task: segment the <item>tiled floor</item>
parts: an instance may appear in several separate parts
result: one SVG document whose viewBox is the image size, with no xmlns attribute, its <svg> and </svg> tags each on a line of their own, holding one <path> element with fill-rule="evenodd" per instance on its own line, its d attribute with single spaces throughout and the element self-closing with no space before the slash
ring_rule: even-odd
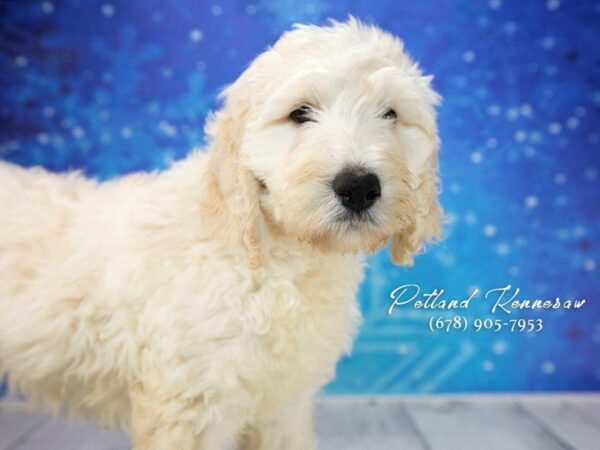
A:
<svg viewBox="0 0 600 450">
<path fill-rule="evenodd" d="M 563 449 L 600 450 L 600 394 L 588 395 L 525 396 L 391 397 L 370 398 L 362 397 L 329 397 L 320 399 L 317 410 L 317 428 L 320 450 L 424 450 L 428 449 L 495 450 L 546 450 Z M 125 434 L 104 432 L 91 424 L 72 423 L 42 415 L 29 413 L 22 404 L 7 401 L 0 403 L 0 450 L 124 450 L 131 447 Z"/>
</svg>

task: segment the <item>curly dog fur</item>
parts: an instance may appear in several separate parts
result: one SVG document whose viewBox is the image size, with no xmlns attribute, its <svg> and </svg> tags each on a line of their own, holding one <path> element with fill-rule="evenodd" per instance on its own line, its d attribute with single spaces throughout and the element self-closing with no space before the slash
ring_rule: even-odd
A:
<svg viewBox="0 0 600 450">
<path fill-rule="evenodd" d="M 211 140 L 206 151 L 197 151 L 164 172 L 134 174 L 100 184 L 77 173 L 57 174 L 0 163 L 0 373 L 7 373 L 12 387 L 34 403 L 74 417 L 93 417 L 103 425 L 129 428 L 136 449 L 197 449 L 220 450 L 228 448 L 306 450 L 315 448 L 312 420 L 312 400 L 317 390 L 334 377 L 336 360 L 350 349 L 360 318 L 355 296 L 363 271 L 364 255 L 390 243 L 391 259 L 398 264 L 409 264 L 427 241 L 438 236 L 442 214 L 438 201 L 436 106 L 440 100 L 414 62 L 404 53 L 401 41 L 375 27 L 352 20 L 323 27 L 297 26 L 251 64 L 238 80 L 223 92 L 223 108 L 209 119 L 206 131 Z M 331 184 L 336 174 L 349 168 L 373 172 L 381 183 L 381 195 L 365 216 L 348 217 Z M 290 119 L 290 112 L 304 105 L 309 116 L 303 124 Z"/>
</svg>

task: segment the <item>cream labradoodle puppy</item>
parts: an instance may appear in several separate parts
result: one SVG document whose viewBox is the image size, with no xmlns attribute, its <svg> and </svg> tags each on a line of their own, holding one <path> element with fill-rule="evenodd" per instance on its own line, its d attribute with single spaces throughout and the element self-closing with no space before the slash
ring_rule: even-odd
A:
<svg viewBox="0 0 600 450">
<path fill-rule="evenodd" d="M 206 131 L 211 140 L 206 151 L 195 152 L 163 173 L 142 173 L 99 184 L 76 173 L 58 175 L 0 163 L 0 373 L 7 374 L 13 389 L 24 393 L 32 402 L 72 416 L 93 417 L 102 424 L 129 428 L 136 450 L 209 449 L 309 450 L 315 448 L 311 409 L 315 393 L 334 376 L 337 359 L 350 349 L 360 317 L 355 297 L 362 276 L 364 256 L 389 243 L 392 261 L 408 265 L 426 242 L 439 234 L 442 213 L 438 202 L 436 106 L 440 99 L 396 37 L 353 20 L 324 27 L 297 26 L 263 54 L 223 93 L 224 107 L 209 119 Z"/>
</svg>

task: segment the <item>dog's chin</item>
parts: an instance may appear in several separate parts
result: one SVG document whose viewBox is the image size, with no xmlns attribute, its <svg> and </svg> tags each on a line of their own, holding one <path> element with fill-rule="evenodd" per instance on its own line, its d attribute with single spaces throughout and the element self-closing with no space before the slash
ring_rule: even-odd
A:
<svg viewBox="0 0 600 450">
<path fill-rule="evenodd" d="M 336 226 L 345 231 L 366 232 L 372 231 L 373 228 L 376 228 L 377 224 L 372 215 L 368 212 L 361 212 L 357 213 L 352 211 L 344 210 L 335 217 Z"/>
<path fill-rule="evenodd" d="M 352 255 L 372 253 L 385 246 L 388 240 L 391 236 L 379 229 L 372 220 L 365 218 L 353 217 L 349 216 L 342 220 L 337 220 L 324 228 L 317 230 L 304 230 L 298 235 L 298 239 L 302 242 L 325 253 L 348 254 Z"/>
</svg>

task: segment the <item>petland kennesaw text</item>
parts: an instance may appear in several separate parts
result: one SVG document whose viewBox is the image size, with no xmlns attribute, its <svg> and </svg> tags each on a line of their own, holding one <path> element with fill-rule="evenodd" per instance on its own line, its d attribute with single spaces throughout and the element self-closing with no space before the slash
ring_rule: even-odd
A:
<svg viewBox="0 0 600 450">
<path fill-rule="evenodd" d="M 503 287 L 491 289 L 484 293 L 483 299 L 490 302 L 492 306 L 491 312 L 495 314 L 497 312 L 509 314 L 514 310 L 571 309 L 580 309 L 586 303 L 586 299 L 574 300 L 568 299 L 564 300 L 559 297 L 552 299 L 519 299 L 520 288 L 514 288 L 509 284 Z M 438 290 L 437 288 L 430 292 L 421 294 L 421 288 L 415 284 L 407 284 L 398 287 L 390 293 L 390 297 L 393 301 L 388 310 L 388 314 L 392 314 L 395 306 L 411 305 L 415 309 L 440 310 L 463 310 L 468 309 L 473 299 L 481 292 L 475 288 L 467 299 L 445 299 L 441 297 L 446 293 L 444 289 Z"/>
</svg>

